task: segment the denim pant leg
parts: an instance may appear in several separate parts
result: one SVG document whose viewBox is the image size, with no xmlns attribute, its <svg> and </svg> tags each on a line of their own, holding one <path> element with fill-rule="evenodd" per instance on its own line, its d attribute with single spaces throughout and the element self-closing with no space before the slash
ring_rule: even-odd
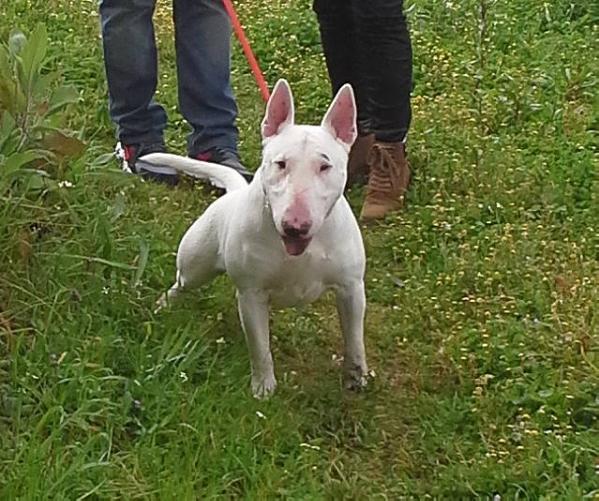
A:
<svg viewBox="0 0 599 501">
<path fill-rule="evenodd" d="M 126 144 L 150 143 L 162 141 L 163 133 L 167 119 L 165 110 L 153 100 L 157 84 L 157 55 L 152 17 L 156 0 L 100 0 L 100 10 L 105 67 L 109 94 L 109 110 L 111 118 L 117 125 L 117 137 Z"/>
<path fill-rule="evenodd" d="M 357 37 L 356 28 L 351 2 L 347 0 L 315 0 L 313 8 L 317 15 L 322 45 L 333 94 L 337 92 L 343 84 L 348 83 L 352 85 L 356 97 L 358 112 L 357 122 L 360 134 L 364 134 L 370 132 L 370 117 L 368 96 L 364 89 L 363 74 L 364 65 L 362 47 Z"/>
<path fill-rule="evenodd" d="M 237 105 L 232 91 L 230 79 L 230 59 L 231 25 L 221 0 L 174 0 L 175 40 L 176 44 L 179 99 L 181 113 L 194 130 L 188 138 L 188 152 L 193 155 L 214 147 L 219 147 L 233 151 L 237 149 L 238 132 L 235 122 L 237 115 Z"/>
<path fill-rule="evenodd" d="M 405 139 L 411 120 L 410 96 L 412 88 L 412 47 L 406 20 L 403 10 L 403 0 L 352 0 L 358 38 L 369 56 L 364 59 L 364 74 L 365 84 L 370 100 L 371 126 L 377 140 L 393 142 Z"/>
</svg>

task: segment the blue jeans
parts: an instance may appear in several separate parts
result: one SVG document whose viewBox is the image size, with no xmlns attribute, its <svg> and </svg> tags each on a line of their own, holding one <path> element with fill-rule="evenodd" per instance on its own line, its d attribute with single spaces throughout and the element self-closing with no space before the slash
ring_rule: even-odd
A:
<svg viewBox="0 0 599 501">
<path fill-rule="evenodd" d="M 230 84 L 230 45 L 231 27 L 229 19 L 220 0 L 173 0 L 179 105 L 181 113 L 193 129 L 188 139 L 188 153 L 193 155 L 214 147 L 236 151 L 238 133 L 235 123 L 237 108 Z M 166 110 L 153 99 L 157 84 L 157 53 L 152 19 L 156 0 L 99 0 L 106 75 L 108 84 L 110 116 L 117 126 L 117 137 L 125 144 L 162 142 L 167 120 Z"/>
</svg>

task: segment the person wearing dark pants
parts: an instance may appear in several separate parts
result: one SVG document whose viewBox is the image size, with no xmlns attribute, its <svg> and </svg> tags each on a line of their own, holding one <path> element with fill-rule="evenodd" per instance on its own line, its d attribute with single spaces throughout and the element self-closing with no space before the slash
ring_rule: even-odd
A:
<svg viewBox="0 0 599 501">
<path fill-rule="evenodd" d="M 402 207 L 410 179 L 410 167 L 407 161 L 405 145 L 411 117 L 410 98 L 412 83 L 412 48 L 406 20 L 403 10 L 403 0 L 315 0 L 314 9 L 317 15 L 326 63 L 334 95 L 343 84 L 349 83 L 354 87 L 358 110 L 358 138 L 351 151 L 348 166 L 348 185 L 369 177 L 365 199 L 361 213 L 361 220 L 366 221 L 383 218 L 387 214 Z"/>
<path fill-rule="evenodd" d="M 247 177 L 252 176 L 240 163 L 237 152 L 238 131 L 235 124 L 237 108 L 230 81 L 230 44 L 231 26 L 222 2 L 218 0 L 173 0 L 173 7 L 179 103 L 181 113 L 192 128 L 186 149 L 190 156 L 204 160 L 217 162 L 232 167 Z M 158 77 L 156 44 L 153 21 L 156 0 L 100 0 L 100 11 L 105 68 L 109 94 L 109 113 L 117 128 L 117 134 L 128 170 L 169 183 L 177 179 L 175 173 L 171 168 L 150 165 L 138 159 L 145 154 L 165 150 L 163 133 L 167 122 L 167 115 L 164 108 L 154 100 Z"/>
</svg>

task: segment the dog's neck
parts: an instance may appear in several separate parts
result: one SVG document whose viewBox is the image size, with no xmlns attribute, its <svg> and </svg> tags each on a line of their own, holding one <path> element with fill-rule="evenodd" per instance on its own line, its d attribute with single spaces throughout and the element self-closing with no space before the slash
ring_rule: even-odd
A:
<svg viewBox="0 0 599 501">
<path fill-rule="evenodd" d="M 262 179 L 261 167 L 259 167 L 254 176 L 248 188 L 248 193 L 253 202 L 250 206 L 255 208 L 255 213 L 252 215 L 258 226 L 271 228 L 275 231 L 271 207 L 266 194 Z"/>
</svg>

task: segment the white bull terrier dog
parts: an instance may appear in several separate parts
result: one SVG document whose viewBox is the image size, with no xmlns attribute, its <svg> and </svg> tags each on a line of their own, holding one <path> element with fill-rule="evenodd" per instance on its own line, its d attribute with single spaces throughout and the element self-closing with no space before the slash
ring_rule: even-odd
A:
<svg viewBox="0 0 599 501">
<path fill-rule="evenodd" d="M 343 194 L 347 173 L 348 152 L 356 137 L 356 106 L 351 86 L 347 84 L 340 89 L 319 126 L 295 125 L 293 97 L 287 81 L 281 79 L 273 90 L 262 124 L 263 160 L 250 185 L 231 168 L 172 155 L 157 153 L 144 156 L 146 161 L 169 165 L 180 171 L 196 177 L 206 178 L 227 190 L 226 194 L 212 203 L 183 236 L 178 249 L 176 282 L 158 302 L 161 307 L 185 290 L 196 289 L 224 271 L 236 285 L 239 314 L 251 357 L 251 386 L 254 397 L 268 397 L 276 387 L 269 337 L 269 303 L 281 308 L 315 301 L 327 289 L 334 289 L 344 340 L 344 379 L 346 388 L 357 389 L 366 384 L 367 368 L 363 337 L 365 306 L 364 278 L 365 252 L 358 224 Z"/>
</svg>

